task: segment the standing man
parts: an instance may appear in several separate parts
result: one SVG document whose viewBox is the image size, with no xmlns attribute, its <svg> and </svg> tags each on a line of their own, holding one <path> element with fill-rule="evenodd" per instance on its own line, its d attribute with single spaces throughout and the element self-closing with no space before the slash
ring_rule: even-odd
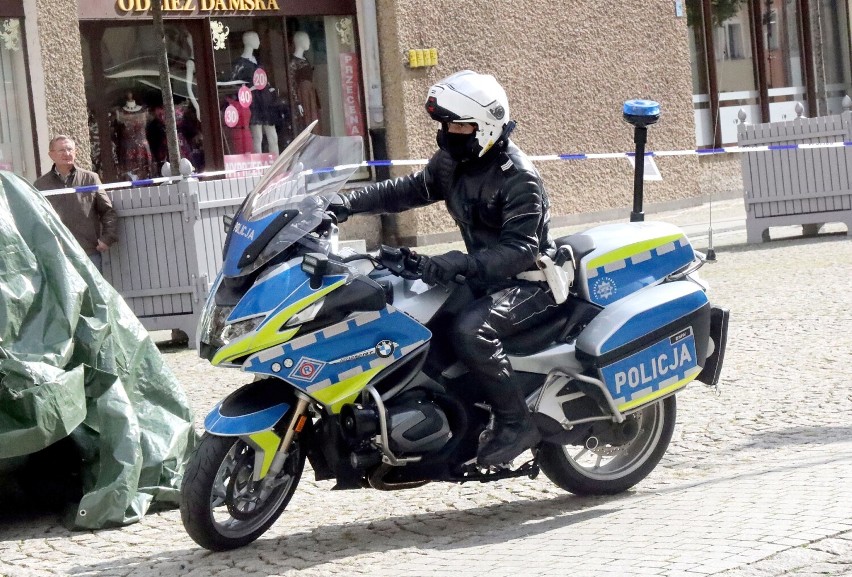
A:
<svg viewBox="0 0 852 577">
<path fill-rule="evenodd" d="M 509 138 L 515 123 L 510 118 L 507 94 L 494 77 L 463 70 L 430 87 L 425 106 L 427 113 L 441 125 L 436 136 L 439 149 L 422 171 L 345 194 L 331 209 L 342 222 L 349 214 L 397 212 L 442 201 L 460 229 L 468 253 L 453 251 L 430 258 L 421 276 L 427 284 L 450 283 L 459 274 L 474 282 L 479 298 L 457 317 L 451 334 L 455 351 L 484 388 L 494 417 L 494 435 L 479 449 L 478 460 L 481 466 L 493 466 L 508 462 L 540 440 L 502 344 L 505 338 L 543 322 L 557 306 L 545 284 L 518 279 L 517 274 L 536 269 L 537 257 L 556 248 L 549 234 L 549 201 L 540 176 L 528 158 Z"/>
<path fill-rule="evenodd" d="M 98 269 L 102 273 L 102 253 L 108 250 L 110 245 L 117 241 L 117 216 L 110 199 L 105 191 L 100 190 L 93 192 L 60 194 L 47 197 L 62 221 L 72 234 Z M 97 174 L 80 168 L 75 165 L 76 155 L 76 144 L 71 137 L 64 135 L 57 135 L 50 142 L 49 156 L 54 163 L 51 170 L 35 181 L 34 186 L 41 191 L 97 185 L 102 184 Z"/>
</svg>

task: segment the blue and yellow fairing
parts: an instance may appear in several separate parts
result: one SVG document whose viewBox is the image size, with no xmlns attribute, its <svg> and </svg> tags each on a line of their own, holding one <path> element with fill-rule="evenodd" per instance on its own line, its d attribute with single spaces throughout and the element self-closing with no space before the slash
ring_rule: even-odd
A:
<svg viewBox="0 0 852 577">
<path fill-rule="evenodd" d="M 318 288 L 312 288 L 307 274 L 296 266 L 284 265 L 283 269 L 252 286 L 229 315 L 226 322 L 230 325 L 261 319 L 256 328 L 233 340 L 218 350 L 211 361 L 213 365 L 225 364 L 290 340 L 299 330 L 298 326 L 286 326 L 287 322 L 297 313 L 316 302 L 329 293 L 345 284 L 350 275 L 336 275 L 325 277 Z"/>
<path fill-rule="evenodd" d="M 345 287 L 357 272 L 325 276 L 319 286 L 312 288 L 309 275 L 295 261 L 281 266 L 253 285 L 229 314 L 226 321 L 229 326 L 237 327 L 242 323 L 250 323 L 253 328 L 219 348 L 212 360 L 213 365 L 239 362 L 245 371 L 281 379 L 312 397 L 336 414 L 344 404 L 354 400 L 363 388 L 384 369 L 409 352 L 425 344 L 431 337 L 430 331 L 404 313 L 389 305 L 378 311 L 359 312 L 340 322 L 311 333 L 299 335 L 301 324 L 286 325 L 296 314 L 315 304 L 331 292 Z M 217 425 L 222 428 L 226 421 L 220 420 Z"/>
<path fill-rule="evenodd" d="M 344 404 L 354 401 L 363 388 L 383 370 L 405 355 L 425 344 L 431 337 L 430 331 L 402 312 L 389 305 L 382 310 L 365 312 L 344 321 L 254 354 L 245 361 L 243 367 L 246 371 L 280 378 L 319 401 L 333 413 L 338 413 Z"/>
</svg>

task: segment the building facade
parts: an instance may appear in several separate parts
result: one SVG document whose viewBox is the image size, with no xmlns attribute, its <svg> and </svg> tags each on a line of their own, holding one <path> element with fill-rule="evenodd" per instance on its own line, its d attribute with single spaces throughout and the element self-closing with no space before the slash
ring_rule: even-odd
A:
<svg viewBox="0 0 852 577">
<path fill-rule="evenodd" d="M 849 16 L 847 3 L 841 0 L 686 0 L 686 6 L 695 116 L 696 143 L 700 147 L 736 144 L 738 112 L 744 110 L 751 122 L 775 122 L 796 118 L 796 103 L 802 104 L 804 116 L 810 117 L 841 113 L 843 97 L 851 92 Z"/>
<path fill-rule="evenodd" d="M 438 0 L 426 4 L 392 0 L 162 0 L 165 40 L 153 32 L 150 0 L 0 0 L 0 68 L 6 88 L 0 106 L 0 165 L 32 179 L 50 167 L 46 145 L 53 134 L 66 133 L 79 140 L 81 160 L 112 182 L 158 175 L 166 156 L 163 101 L 157 57 L 166 48 L 180 152 L 201 172 L 270 163 L 302 127 L 316 119 L 318 133 L 361 135 L 372 158 L 427 159 L 435 149 L 435 125 L 422 110 L 427 87 L 450 73 L 467 68 L 495 75 L 506 89 L 517 128 L 513 138 L 529 155 L 631 151 L 633 132 L 621 117 L 621 103 L 631 98 L 650 98 L 662 104 L 662 120 L 649 130 L 648 150 L 688 150 L 735 143 L 737 110 L 745 108 L 752 122 L 792 118 L 795 102 L 802 102 L 808 116 L 835 112 L 850 89 L 848 0 L 656 0 L 646 3 L 547 2 L 524 0 L 513 2 Z M 632 165 L 622 159 L 538 162 L 547 187 L 556 223 L 581 213 L 631 209 Z M 688 201 L 739 189 L 738 158 L 701 158 L 684 155 L 655 158 L 663 179 L 646 183 L 645 202 Z M 416 244 L 449 238 L 455 227 L 442 208 L 430 207 L 406 214 L 352 223 L 367 236 L 379 233 L 385 240 Z M 424 49 L 436 58 L 419 67 L 409 51 Z M 388 175 L 379 168 L 378 175 L 363 170 L 362 181 Z M 412 169 L 394 168 L 393 177 Z"/>
</svg>

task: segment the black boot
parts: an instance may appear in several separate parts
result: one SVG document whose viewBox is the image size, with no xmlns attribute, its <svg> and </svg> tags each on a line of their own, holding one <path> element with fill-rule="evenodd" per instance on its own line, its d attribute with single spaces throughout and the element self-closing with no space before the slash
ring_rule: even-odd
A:
<svg viewBox="0 0 852 577">
<path fill-rule="evenodd" d="M 488 388 L 488 394 L 495 420 L 493 433 L 490 439 L 483 445 L 479 449 L 477 461 L 483 467 L 493 466 L 509 462 L 526 450 L 536 445 L 541 438 L 532 420 L 527 407 L 520 393 L 510 381 Z"/>
</svg>

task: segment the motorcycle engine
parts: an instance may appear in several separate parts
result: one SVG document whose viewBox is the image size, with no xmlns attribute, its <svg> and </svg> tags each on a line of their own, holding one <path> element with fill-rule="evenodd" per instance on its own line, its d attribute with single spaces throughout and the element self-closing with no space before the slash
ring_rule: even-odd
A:
<svg viewBox="0 0 852 577">
<path fill-rule="evenodd" d="M 388 409 L 388 432 L 390 448 L 394 453 L 423 453 L 436 451 L 443 447 L 452 436 L 446 414 L 431 402 L 419 402 L 411 406 L 392 407 Z"/>
<path fill-rule="evenodd" d="M 395 454 L 411 454 L 428 453 L 440 450 L 451 438 L 452 434 L 447 416 L 439 406 L 429 400 L 408 398 L 386 405 L 389 448 Z M 349 404 L 343 407 L 341 414 L 341 427 L 344 435 L 352 444 L 358 444 L 373 438 L 380 431 L 378 411 L 374 405 Z"/>
</svg>

